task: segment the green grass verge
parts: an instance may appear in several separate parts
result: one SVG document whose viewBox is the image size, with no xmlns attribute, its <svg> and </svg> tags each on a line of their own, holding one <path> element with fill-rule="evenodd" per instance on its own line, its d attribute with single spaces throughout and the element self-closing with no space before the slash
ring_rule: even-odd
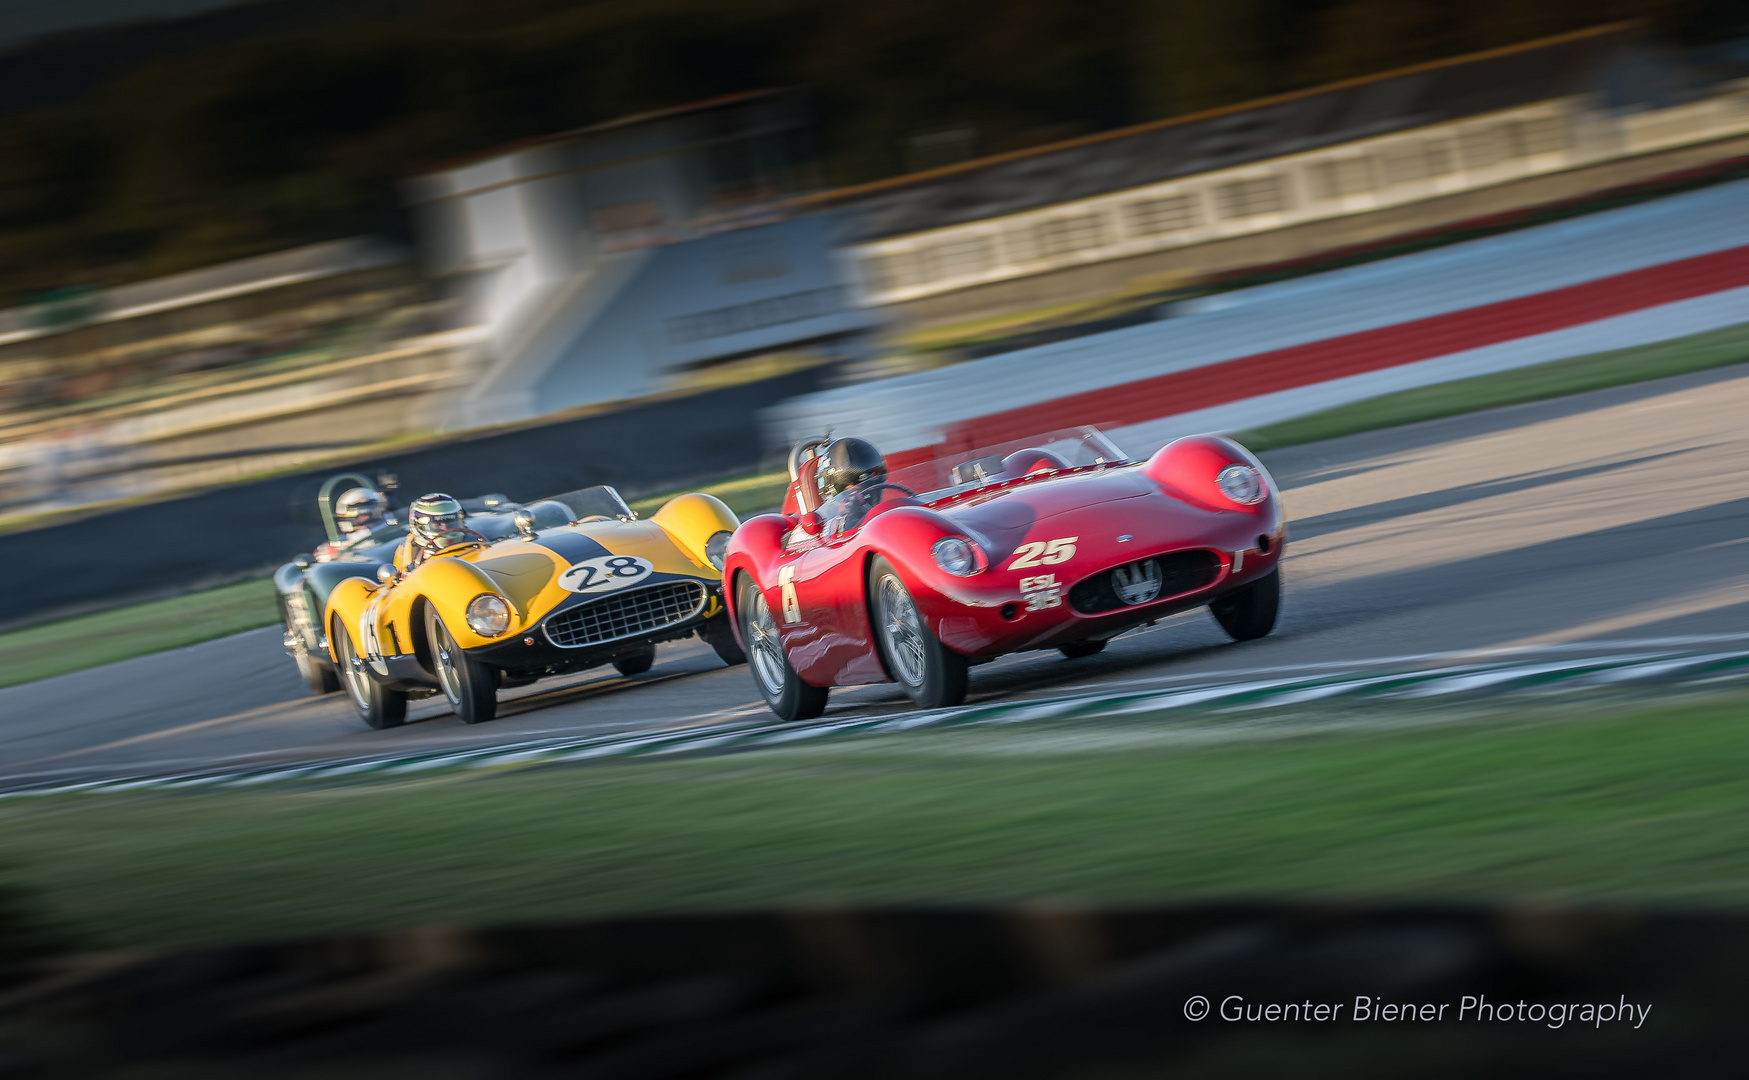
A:
<svg viewBox="0 0 1749 1080">
<path fill-rule="evenodd" d="M 193 944 L 432 923 L 483 924 L 629 913 L 802 905 L 982 902 L 1152 902 L 1228 896 L 1749 904 L 1749 744 L 1741 736 L 1749 695 L 1740 692 L 1600 717 L 1574 709 L 1335 736 L 1307 736 L 1185 749 L 1161 741 L 1075 742 L 1075 736 L 1163 736 L 1159 721 L 906 733 L 839 744 L 674 761 L 630 761 L 374 785 L 38 797 L 0 802 L 0 867 L 90 945 Z"/>
<path fill-rule="evenodd" d="M 181 647 L 276 623 L 279 617 L 271 579 L 262 578 L 173 598 L 128 606 L 0 633 L 0 687 L 72 672 L 102 664 Z"/>
<path fill-rule="evenodd" d="M 1749 361 L 1749 323 L 1679 339 L 1574 358 L 1388 394 L 1241 433 L 1235 437 L 1252 450 L 1266 450 L 1362 432 L 1720 367 Z"/>
</svg>

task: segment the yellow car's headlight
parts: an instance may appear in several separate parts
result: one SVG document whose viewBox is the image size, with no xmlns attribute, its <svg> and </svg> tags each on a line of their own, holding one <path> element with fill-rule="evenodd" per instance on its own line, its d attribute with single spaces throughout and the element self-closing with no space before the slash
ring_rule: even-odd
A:
<svg viewBox="0 0 1749 1080">
<path fill-rule="evenodd" d="M 471 601 L 466 610 L 466 620 L 471 629 L 482 636 L 496 636 L 508 630 L 511 620 L 511 611 L 507 602 L 500 596 L 493 594 L 482 594 Z"/>
<path fill-rule="evenodd" d="M 721 571 L 724 567 L 726 551 L 733 534 L 727 530 L 714 533 L 707 541 L 705 548 L 708 559 L 717 570 Z"/>
</svg>

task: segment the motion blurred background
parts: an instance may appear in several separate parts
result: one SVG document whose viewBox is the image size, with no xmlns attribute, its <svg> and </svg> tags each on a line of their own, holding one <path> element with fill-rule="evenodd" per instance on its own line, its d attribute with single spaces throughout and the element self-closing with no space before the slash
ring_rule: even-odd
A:
<svg viewBox="0 0 1749 1080">
<path fill-rule="evenodd" d="M 548 1075 L 579 1063 L 641 1075 L 1086 1075 L 1086 1060 L 1137 1046 L 1184 1075 L 1391 1075 L 1408 1059 L 1454 1075 L 1734 1075 L 1740 1068 L 1749 759 L 1742 743 L 1749 306 L 1749 13 L 1738 0 L 1019 0 L 1009 3 L 644 0 L 0 0 L 0 1036 L 0 1067 L 158 1061 L 182 1075 L 332 1075 L 365 1059 L 438 1075 Z M 530 498 L 609 482 L 642 510 L 699 486 L 752 513 L 782 498 L 784 446 L 826 428 L 875 440 L 893 466 L 1075 424 L 1098 424 L 1134 457 L 1188 431 L 1227 431 L 1264 455 L 1293 521 L 1281 630 L 1235 646 L 1193 611 L 1074 661 L 1035 651 L 978 668 L 968 709 L 918 717 L 890 685 L 838 690 L 819 724 L 775 729 L 746 674 L 697 643 L 671 642 L 647 678 L 588 673 L 513 695 L 493 725 L 466 728 L 433 698 L 400 730 L 364 730 L 342 694 L 307 696 L 284 649 L 270 570 L 321 540 L 317 487 L 343 470 L 422 490 Z M 1463 994 L 1652 1003 L 1653 1028 L 1222 1029 L 1177 1018 L 1188 995 L 1231 991 L 1258 1001 L 1375 994 L 1453 1003 Z"/>
<path fill-rule="evenodd" d="M 1435 4 L 1362 0 L 972 4 L 662 3 L 92 3 L 12 6 L 0 20 L 8 49 L 0 68 L 0 527 L 59 550 L 75 518 L 149 534 L 139 505 L 249 480 L 234 496 L 286 527 L 249 559 L 220 553 L 246 542 L 204 503 L 178 511 L 208 521 L 215 561 L 8 605 L 9 625 L 127 591 L 143 595 L 250 576 L 302 544 L 314 482 L 338 465 L 385 467 L 431 486 L 483 485 L 528 461 L 541 426 L 665 400 L 637 423 L 691 436 L 635 455 L 582 424 L 575 467 L 528 483 L 615 482 L 633 492 L 755 469 L 785 437 L 865 396 L 860 389 L 780 408 L 779 401 L 1200 311 L 1211 294 L 1737 176 L 1749 135 L 1749 54 L 1738 6 L 1719 0 Z M 855 417 L 900 455 L 951 439 L 958 415 L 912 424 L 891 404 Z M 478 463 L 466 476 L 422 466 L 427 451 Z M 1183 365 L 1191 347 L 1159 346 L 1150 354 Z"/>
</svg>

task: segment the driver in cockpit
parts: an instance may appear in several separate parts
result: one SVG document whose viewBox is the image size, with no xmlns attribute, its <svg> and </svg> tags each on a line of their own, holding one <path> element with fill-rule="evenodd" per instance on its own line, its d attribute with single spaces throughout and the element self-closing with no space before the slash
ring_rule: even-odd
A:
<svg viewBox="0 0 1749 1080">
<path fill-rule="evenodd" d="M 817 474 L 820 491 L 825 500 L 819 512 L 830 535 L 855 529 L 871 509 L 879 503 L 887 490 L 899 491 L 886 483 L 887 467 L 883 456 L 870 442 L 856 438 L 839 438 L 831 442 L 822 454 L 823 461 Z"/>
<path fill-rule="evenodd" d="M 409 533 L 396 554 L 395 563 L 402 572 L 410 570 L 438 551 L 462 542 L 476 535 L 464 527 L 465 514 L 458 500 L 445 493 L 433 493 L 422 496 L 413 502 L 408 513 Z"/>
<path fill-rule="evenodd" d="M 367 544 L 373 531 L 382 526 L 395 523 L 386 494 L 378 490 L 365 487 L 354 487 L 342 494 L 334 503 L 333 514 L 340 536 L 338 540 L 323 543 L 316 548 L 314 555 L 317 562 L 333 561 L 349 549 Z"/>
</svg>

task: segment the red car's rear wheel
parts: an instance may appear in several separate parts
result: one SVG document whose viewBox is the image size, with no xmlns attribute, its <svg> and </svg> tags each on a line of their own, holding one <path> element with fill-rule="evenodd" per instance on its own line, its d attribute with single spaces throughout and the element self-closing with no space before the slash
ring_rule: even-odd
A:
<svg viewBox="0 0 1749 1080">
<path fill-rule="evenodd" d="M 963 703 L 968 688 L 967 659 L 945 647 L 930 631 L 902 579 L 885 558 L 876 558 L 869 569 L 869 590 L 874 627 L 888 672 L 920 708 L 948 708 Z"/>
<path fill-rule="evenodd" d="M 815 687 L 802 681 L 787 658 L 773 614 L 763 594 L 750 579 L 743 577 L 740 582 L 737 604 L 743 639 L 755 682 L 773 712 L 782 720 L 788 722 L 817 718 L 823 713 L 829 693 L 827 688 Z"/>
</svg>

